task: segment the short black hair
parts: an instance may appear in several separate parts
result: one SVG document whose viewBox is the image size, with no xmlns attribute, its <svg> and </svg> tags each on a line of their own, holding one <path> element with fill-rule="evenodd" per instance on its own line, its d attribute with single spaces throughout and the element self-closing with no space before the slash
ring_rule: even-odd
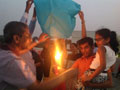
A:
<svg viewBox="0 0 120 90">
<path fill-rule="evenodd" d="M 25 28 L 27 28 L 29 27 L 25 24 L 21 22 L 16 21 L 12 21 L 8 23 L 7 23 L 4 28 L 3 32 L 4 36 L 3 34 L 5 42 L 5 43 L 9 43 L 8 44 L 12 42 L 13 42 L 13 37 L 14 35 L 23 36 L 21 35 L 25 32 Z"/>
<path fill-rule="evenodd" d="M 92 47 L 94 45 L 93 40 L 91 37 L 87 37 L 83 38 L 77 41 L 77 44 L 80 45 L 87 43 Z"/>
</svg>

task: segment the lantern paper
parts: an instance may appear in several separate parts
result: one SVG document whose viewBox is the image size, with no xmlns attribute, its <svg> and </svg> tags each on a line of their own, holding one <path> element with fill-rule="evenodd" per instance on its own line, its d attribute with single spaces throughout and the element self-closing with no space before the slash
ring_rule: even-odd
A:
<svg viewBox="0 0 120 90">
<path fill-rule="evenodd" d="M 49 36 L 53 37 L 62 38 L 66 38 L 70 37 L 74 29 L 76 23 L 76 19 L 75 16 L 80 10 L 80 5 L 71 0 L 34 0 L 35 8 L 36 8 L 37 18 L 43 32 L 48 34 Z"/>
</svg>

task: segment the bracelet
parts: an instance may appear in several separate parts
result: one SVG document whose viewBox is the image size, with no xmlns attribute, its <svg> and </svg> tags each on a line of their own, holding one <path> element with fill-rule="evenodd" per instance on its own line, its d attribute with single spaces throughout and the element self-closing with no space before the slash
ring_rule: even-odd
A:
<svg viewBox="0 0 120 90">
<path fill-rule="evenodd" d="M 38 38 L 36 36 L 33 41 L 38 44 L 39 42 Z"/>
</svg>

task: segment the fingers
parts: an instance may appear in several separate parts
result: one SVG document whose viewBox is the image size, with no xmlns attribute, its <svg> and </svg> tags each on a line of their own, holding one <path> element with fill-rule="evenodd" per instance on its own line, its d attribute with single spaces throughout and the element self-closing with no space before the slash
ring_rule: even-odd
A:
<svg viewBox="0 0 120 90">
<path fill-rule="evenodd" d="M 83 14 L 83 11 L 80 11 L 80 14 Z"/>
<path fill-rule="evenodd" d="M 30 0 L 26 1 L 27 5 L 32 5 L 33 1 L 34 0 Z"/>
<path fill-rule="evenodd" d="M 48 34 L 44 33 L 43 33 L 39 36 L 46 39 L 49 38 Z"/>
<path fill-rule="evenodd" d="M 83 11 L 80 11 L 79 14 L 80 17 L 84 17 L 84 15 Z"/>
<path fill-rule="evenodd" d="M 33 0 L 27 0 L 28 2 L 32 2 L 33 4 Z"/>
<path fill-rule="evenodd" d="M 42 33 L 39 38 L 39 41 L 42 42 L 43 42 L 50 38 L 48 35 L 49 34 L 43 33 Z"/>
</svg>

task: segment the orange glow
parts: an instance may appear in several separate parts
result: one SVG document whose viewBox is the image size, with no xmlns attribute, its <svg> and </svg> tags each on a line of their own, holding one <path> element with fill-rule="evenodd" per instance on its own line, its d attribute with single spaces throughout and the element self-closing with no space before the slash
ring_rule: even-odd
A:
<svg viewBox="0 0 120 90">
<path fill-rule="evenodd" d="M 61 63 L 62 56 L 62 52 L 60 50 L 58 45 L 56 43 L 55 55 L 55 61 L 59 68 L 61 67 L 62 61 Z"/>
</svg>

